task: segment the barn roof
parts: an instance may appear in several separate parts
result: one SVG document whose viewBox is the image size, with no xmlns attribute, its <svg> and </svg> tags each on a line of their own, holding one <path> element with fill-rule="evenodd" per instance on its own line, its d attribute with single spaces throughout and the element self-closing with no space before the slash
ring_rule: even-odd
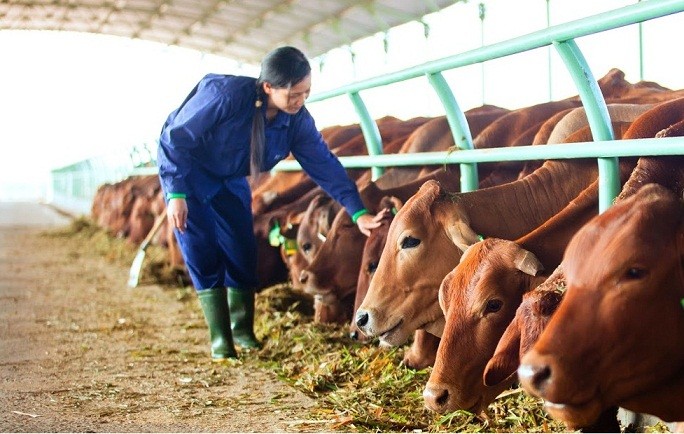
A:
<svg viewBox="0 0 684 434">
<path fill-rule="evenodd" d="M 334 48 L 347 45 L 356 40 L 423 17 L 453 4 L 461 0 L 193 0 L 1 0 L 0 5 L 0 29 L 33 30 L 57 30 L 106 34 L 152 41 L 194 49 L 226 57 L 249 64 L 258 64 L 265 53 L 280 45 L 293 45 L 303 49 L 310 58 L 316 57 Z"/>
</svg>

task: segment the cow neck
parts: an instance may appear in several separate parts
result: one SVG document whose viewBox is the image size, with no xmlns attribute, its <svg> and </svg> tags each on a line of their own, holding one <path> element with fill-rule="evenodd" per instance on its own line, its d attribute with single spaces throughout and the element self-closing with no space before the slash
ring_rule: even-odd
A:
<svg viewBox="0 0 684 434">
<path fill-rule="evenodd" d="M 565 249 L 571 238 L 581 227 L 598 214 L 599 188 L 599 181 L 595 180 L 566 206 L 561 211 L 532 231 L 515 241 L 520 246 L 535 253 L 535 255 L 543 261 L 545 267 L 554 268 L 560 264 Z M 636 160 L 631 158 L 620 159 L 620 183 L 623 184 L 631 175 L 636 165 Z"/>
<path fill-rule="evenodd" d="M 682 192 L 684 192 L 684 156 L 669 156 L 665 157 L 643 157 L 639 159 L 637 165 L 624 186 L 616 201 L 622 200 L 633 195 L 642 187 L 648 183 L 658 183 L 673 191 L 681 197 Z"/>
<path fill-rule="evenodd" d="M 485 237 L 493 237 L 514 240 L 532 231 L 565 207 L 597 178 L 598 173 L 595 161 L 583 160 L 571 161 L 548 161 L 531 174 L 522 179 L 503 185 L 455 195 L 451 199 L 466 212 L 472 229 Z"/>
</svg>

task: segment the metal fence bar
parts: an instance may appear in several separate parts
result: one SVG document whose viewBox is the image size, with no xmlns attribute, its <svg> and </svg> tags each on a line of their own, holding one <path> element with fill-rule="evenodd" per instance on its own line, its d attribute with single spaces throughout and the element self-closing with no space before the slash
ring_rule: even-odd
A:
<svg viewBox="0 0 684 434">
<path fill-rule="evenodd" d="M 496 148 L 467 150 L 451 152 L 429 152 L 410 154 L 389 154 L 374 156 L 368 156 L 338 157 L 344 166 L 350 168 L 366 168 L 374 165 L 395 166 L 432 165 L 536 160 L 557 159 L 625 157 L 672 155 L 684 155 L 684 137 L 670 137 L 668 138 L 658 138 L 583 142 L 564 144 L 552 144 L 541 146 L 524 146 L 512 148 Z M 292 159 L 278 164 L 280 170 L 301 170 L 300 164 Z"/>
<path fill-rule="evenodd" d="M 421 76 L 495 59 L 564 41 L 617 28 L 684 11 L 684 2 L 680 0 L 650 0 L 603 13 L 551 27 L 522 36 L 465 52 L 392 73 L 359 81 L 342 87 L 318 93 L 308 98 L 308 103 L 319 101 L 346 94 L 403 81 Z"/>
<path fill-rule="evenodd" d="M 377 155 L 382 154 L 382 139 L 377 124 L 368 111 L 366 106 L 358 92 L 351 92 L 349 96 L 359 117 L 361 129 L 365 139 L 368 152 L 369 155 Z M 381 176 L 384 170 L 382 167 L 372 167 L 372 179 L 374 180 Z"/>
<path fill-rule="evenodd" d="M 592 138 L 596 141 L 601 140 L 611 140 L 615 138 L 609 113 L 602 92 L 577 44 L 572 40 L 560 42 L 553 42 L 572 78 L 582 101 L 592 134 Z M 620 190 L 618 159 L 613 157 L 609 158 L 598 158 L 599 178 L 599 213 L 609 208 Z"/>
<path fill-rule="evenodd" d="M 438 95 L 442 104 L 445 109 L 446 117 L 456 146 L 460 149 L 465 150 L 474 148 L 473 141 L 466 117 L 460 108 L 448 84 L 441 73 L 432 73 L 427 76 L 428 80 Z M 478 189 L 478 177 L 477 166 L 475 163 L 465 164 L 460 165 L 461 183 L 461 191 L 466 192 Z"/>
</svg>

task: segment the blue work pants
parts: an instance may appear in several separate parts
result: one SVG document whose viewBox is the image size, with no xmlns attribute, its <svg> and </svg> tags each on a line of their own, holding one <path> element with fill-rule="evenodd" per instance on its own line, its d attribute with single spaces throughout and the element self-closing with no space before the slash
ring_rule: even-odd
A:
<svg viewBox="0 0 684 434">
<path fill-rule="evenodd" d="M 214 198 L 205 201 L 191 195 L 186 198 L 188 209 L 187 227 L 183 235 L 176 230 L 176 235 L 190 276 L 196 290 L 223 287 L 231 287 L 244 290 L 254 289 L 257 285 L 256 267 L 257 257 L 257 249 L 253 226 L 253 216 L 251 210 L 251 192 L 245 177 L 226 181 Z"/>
</svg>

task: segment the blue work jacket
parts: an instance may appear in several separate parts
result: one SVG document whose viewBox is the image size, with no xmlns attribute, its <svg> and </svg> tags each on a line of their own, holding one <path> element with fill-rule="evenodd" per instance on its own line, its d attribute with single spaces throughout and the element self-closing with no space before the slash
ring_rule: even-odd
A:
<svg viewBox="0 0 684 434">
<path fill-rule="evenodd" d="M 203 201 L 209 201 L 228 180 L 249 176 L 250 138 L 256 98 L 256 78 L 228 75 L 208 74 L 198 83 L 179 108 L 169 115 L 161 131 L 157 160 L 162 187 L 165 193 L 180 193 L 194 196 Z M 355 184 L 349 177 L 336 156 L 330 152 L 307 109 L 303 107 L 294 116 L 280 111 L 272 121 L 265 123 L 266 147 L 262 171 L 268 171 L 291 153 L 309 176 L 352 215 L 364 207 Z M 264 117 L 266 107 L 260 108 Z"/>
</svg>

